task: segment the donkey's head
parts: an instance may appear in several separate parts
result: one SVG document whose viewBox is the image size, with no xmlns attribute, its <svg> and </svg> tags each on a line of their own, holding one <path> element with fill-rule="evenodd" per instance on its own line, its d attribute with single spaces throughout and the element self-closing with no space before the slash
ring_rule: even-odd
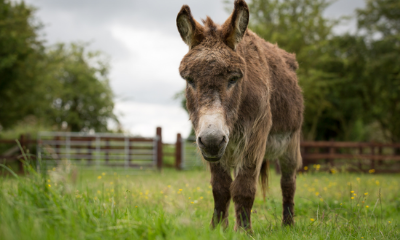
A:
<svg viewBox="0 0 400 240">
<path fill-rule="evenodd" d="M 244 59 L 236 52 L 236 48 L 243 37 L 247 28 L 249 17 L 248 7 L 244 0 L 236 0 L 233 13 L 222 26 L 216 25 L 208 16 L 203 26 L 193 19 L 190 9 L 187 5 L 183 6 L 177 17 L 177 26 L 182 39 L 189 47 L 189 52 L 184 56 L 179 68 L 181 76 L 187 81 L 186 90 L 187 106 L 197 139 L 197 143 L 205 159 L 212 162 L 218 161 L 223 156 L 231 133 L 238 116 L 239 107 L 242 93 L 246 67 Z"/>
</svg>

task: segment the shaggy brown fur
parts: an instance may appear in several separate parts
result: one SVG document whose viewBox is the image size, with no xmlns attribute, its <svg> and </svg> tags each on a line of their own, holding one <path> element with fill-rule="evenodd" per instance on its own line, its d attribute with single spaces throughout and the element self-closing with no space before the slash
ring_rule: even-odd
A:
<svg viewBox="0 0 400 240">
<path fill-rule="evenodd" d="M 294 54 L 290 54 L 270 43 L 266 42 L 247 28 L 249 17 L 248 7 L 244 0 L 236 0 L 233 13 L 222 26 L 217 25 L 208 16 L 203 26 L 194 20 L 188 6 L 183 6 L 177 17 L 177 26 L 183 40 L 189 47 L 189 51 L 184 57 L 179 68 L 181 76 L 187 80 L 186 94 L 188 111 L 197 136 L 199 132 L 199 120 L 209 111 L 223 111 L 223 121 L 229 130 L 229 137 L 224 135 L 222 142 L 217 147 L 224 152 L 218 162 L 209 162 L 215 205 L 212 226 L 221 221 L 227 226 L 228 207 L 231 197 L 235 204 L 236 222 L 235 229 L 241 227 L 251 230 L 251 209 L 255 198 L 256 186 L 264 156 L 270 159 L 279 158 L 282 172 L 281 184 L 283 199 L 283 224 L 293 224 L 296 171 L 301 164 L 300 147 L 300 129 L 302 124 L 303 106 L 302 93 L 297 81 L 296 70 L 298 66 Z M 234 168 L 235 179 L 232 183 L 231 168 Z M 204 156 L 207 149 L 203 147 L 202 152 Z M 220 146 L 227 144 L 226 149 Z M 263 174 L 264 182 L 267 177 Z M 198 144 L 203 142 L 199 139 Z"/>
</svg>

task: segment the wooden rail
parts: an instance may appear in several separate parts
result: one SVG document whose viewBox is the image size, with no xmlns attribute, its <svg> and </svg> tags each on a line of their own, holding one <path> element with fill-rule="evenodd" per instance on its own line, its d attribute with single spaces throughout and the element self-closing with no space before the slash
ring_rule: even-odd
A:
<svg viewBox="0 0 400 240">
<path fill-rule="evenodd" d="M 162 141 L 162 130 L 159 126 L 156 130 L 156 138 L 125 137 L 101 136 L 99 139 L 94 136 L 79 136 L 75 133 L 64 135 L 48 136 L 39 140 L 31 140 L 29 135 L 21 135 L 18 140 L 24 150 L 31 149 L 38 149 L 45 148 L 49 150 L 53 162 L 57 162 L 63 159 L 67 158 L 71 160 L 78 159 L 85 159 L 89 165 L 94 164 L 94 160 L 101 154 L 101 159 L 106 166 L 118 166 L 137 167 L 141 165 L 131 161 L 135 159 L 147 166 L 149 159 L 155 159 L 155 165 L 160 171 L 164 165 L 163 157 L 173 157 L 176 163 L 170 166 L 180 169 L 182 161 L 182 139 L 180 134 L 177 134 L 177 142 L 174 144 L 164 144 Z M 7 163 L 18 162 L 19 166 L 19 171 L 23 172 L 22 152 L 17 145 L 16 140 L 0 139 L 0 145 L 5 146 L 8 148 L 4 153 L 0 152 L 0 163 Z M 110 159 L 118 160 L 119 159 L 125 159 L 126 163 L 115 162 Z M 170 152 L 165 152 L 162 148 L 169 145 Z M 124 152 L 124 157 L 119 153 Z M 152 143 L 156 145 L 147 145 Z"/>
<path fill-rule="evenodd" d="M 377 172 L 400 172 L 400 143 L 351 142 L 320 141 L 316 142 L 310 141 L 305 141 L 301 143 L 301 152 L 303 160 L 303 166 L 311 166 L 317 164 L 322 164 L 327 169 L 338 168 L 345 164 L 349 165 L 351 170 L 367 172 L 372 169 Z M 70 148 L 75 150 L 80 157 L 86 157 L 89 162 L 92 160 L 93 155 L 96 151 L 104 154 L 106 165 L 112 166 L 118 163 L 108 162 L 113 152 L 118 150 L 127 149 L 128 159 L 128 166 L 136 166 L 130 159 L 130 154 L 136 154 L 146 156 L 150 156 L 152 153 L 145 152 L 152 149 L 152 147 L 146 146 L 131 146 L 129 143 L 128 147 L 116 144 L 115 141 L 123 140 L 117 137 L 107 136 L 101 138 L 102 145 L 97 148 L 90 143 L 96 141 L 95 137 L 87 137 L 71 136 L 70 139 L 76 142 Z M 141 142 L 146 142 L 150 143 L 156 141 L 156 165 L 159 170 L 164 166 L 163 157 L 173 157 L 175 160 L 174 168 L 181 169 L 183 158 L 183 141 L 181 135 L 177 134 L 176 144 L 164 144 L 162 141 L 162 129 L 157 127 L 156 138 L 145 138 L 131 137 L 127 138 L 128 143 Z M 46 145 L 46 141 L 52 141 L 55 146 L 53 150 L 54 154 L 62 156 L 66 154 L 59 145 L 65 143 L 65 139 L 58 137 L 48 140 L 43 140 L 40 142 L 30 139 L 29 135 L 21 135 L 18 141 L 25 150 L 34 147 L 38 143 L 42 145 Z M 22 157 L 22 153 L 17 145 L 15 140 L 8 140 L 0 139 L 0 144 L 12 146 L 9 150 L 0 155 L 0 161 L 7 160 L 7 162 L 19 161 L 19 170 L 23 171 L 23 164 L 20 160 Z M 163 150 L 163 147 L 167 147 L 170 151 Z M 113 146 L 109 143 L 114 141 Z"/>
<path fill-rule="evenodd" d="M 320 163 L 329 166 L 325 168 L 331 169 L 339 167 L 338 164 L 342 166 L 345 164 L 349 166 L 349 171 L 359 171 L 366 172 L 370 171 L 377 172 L 400 172 L 400 156 L 399 152 L 400 148 L 400 143 L 386 143 L 364 142 L 345 142 L 323 141 L 316 142 L 306 141 L 301 143 L 301 149 L 303 161 L 303 167 Z"/>
</svg>

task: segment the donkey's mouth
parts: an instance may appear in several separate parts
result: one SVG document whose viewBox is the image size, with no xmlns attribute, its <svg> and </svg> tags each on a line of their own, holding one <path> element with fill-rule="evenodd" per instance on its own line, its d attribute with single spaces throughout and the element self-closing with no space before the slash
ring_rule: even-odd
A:
<svg viewBox="0 0 400 240">
<path fill-rule="evenodd" d="M 210 162 L 216 162 L 220 160 L 222 156 L 220 157 L 208 157 L 204 156 L 204 153 L 203 155 L 204 159 Z"/>
</svg>

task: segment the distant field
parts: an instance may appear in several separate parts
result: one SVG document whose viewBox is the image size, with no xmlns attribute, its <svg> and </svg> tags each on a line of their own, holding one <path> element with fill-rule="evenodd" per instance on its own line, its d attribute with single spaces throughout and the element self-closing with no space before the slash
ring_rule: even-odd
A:
<svg viewBox="0 0 400 240">
<path fill-rule="evenodd" d="M 72 166 L 65 166 L 50 170 L 45 176 L 32 173 L 27 176 L 19 176 L 18 179 L 12 175 L 0 178 L 0 239 L 103 239 L 268 239 L 400 239 L 400 175 L 348 174 L 331 174 L 320 173 L 299 175 L 297 183 L 295 227 L 281 227 L 281 194 L 279 184 L 279 176 L 271 172 L 268 198 L 265 203 L 258 192 L 252 215 L 254 234 L 250 235 L 243 232 L 234 232 L 233 203 L 230 209 L 230 227 L 225 231 L 220 228 L 210 231 L 209 224 L 213 209 L 213 200 L 209 181 L 210 177 L 208 172 L 199 170 L 178 172 L 171 169 L 165 169 L 161 174 L 155 171 L 145 170 L 124 171 L 101 169 L 97 170 L 77 169 Z"/>
</svg>

